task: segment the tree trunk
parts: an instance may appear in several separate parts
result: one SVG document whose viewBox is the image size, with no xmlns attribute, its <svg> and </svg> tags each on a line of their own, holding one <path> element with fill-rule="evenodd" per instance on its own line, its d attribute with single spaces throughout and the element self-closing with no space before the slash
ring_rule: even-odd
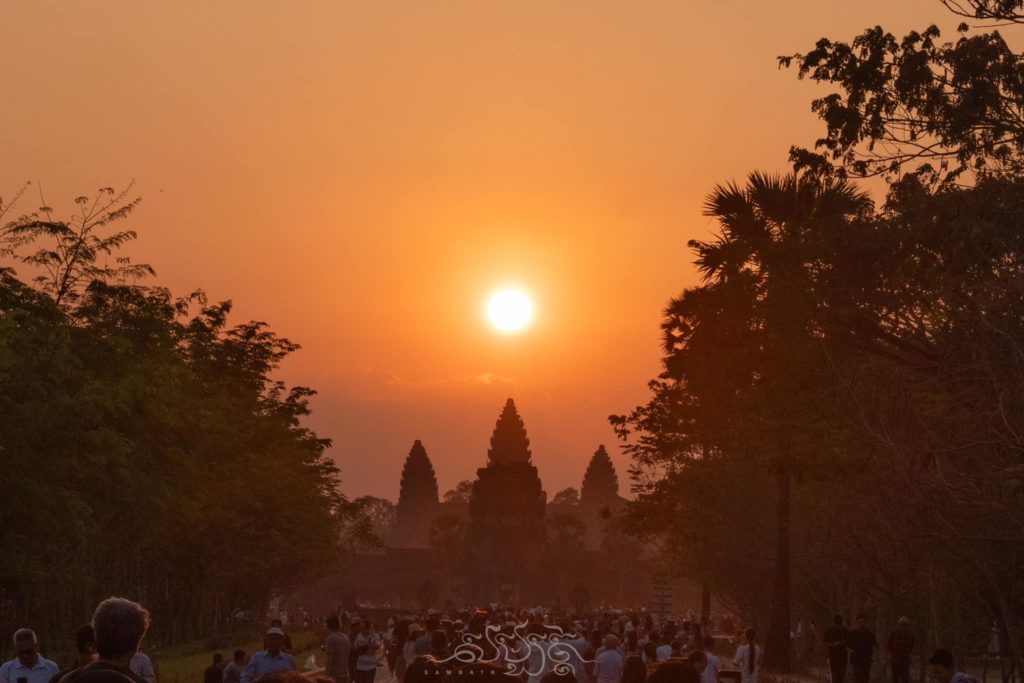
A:
<svg viewBox="0 0 1024 683">
<path fill-rule="evenodd" d="M 784 456 L 780 460 L 776 473 L 778 497 L 777 504 L 777 542 L 775 576 L 769 627 L 764 658 L 765 666 L 780 672 L 789 672 L 791 668 L 790 572 L 791 473 L 788 458 Z"/>
</svg>

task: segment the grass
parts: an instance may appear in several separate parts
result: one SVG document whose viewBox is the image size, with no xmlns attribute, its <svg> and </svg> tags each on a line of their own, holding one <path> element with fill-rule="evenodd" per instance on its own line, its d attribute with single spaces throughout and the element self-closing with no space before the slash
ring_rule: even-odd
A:
<svg viewBox="0 0 1024 683">
<path fill-rule="evenodd" d="M 262 639 L 253 638 L 251 630 L 227 635 L 219 639 L 224 645 L 211 649 L 211 641 L 196 641 L 157 651 L 147 651 L 155 665 L 158 683 L 194 683 L 202 680 L 203 673 L 212 662 L 212 657 L 215 652 L 223 653 L 226 662 L 230 661 L 231 655 L 235 649 L 243 649 L 249 654 L 262 649 Z M 323 667 L 324 655 L 320 647 L 321 643 L 319 635 L 312 631 L 289 632 L 295 650 L 293 654 L 297 666 L 301 671 L 309 654 L 316 654 L 317 667 Z"/>
</svg>

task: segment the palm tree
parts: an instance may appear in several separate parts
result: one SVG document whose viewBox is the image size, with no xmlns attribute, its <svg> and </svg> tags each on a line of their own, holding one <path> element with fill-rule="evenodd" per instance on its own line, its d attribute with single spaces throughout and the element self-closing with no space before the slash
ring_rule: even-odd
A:
<svg viewBox="0 0 1024 683">
<path fill-rule="evenodd" d="M 816 284 L 841 243 L 845 225 L 871 212 L 870 198 L 845 181 L 754 172 L 743 187 L 733 184 L 716 187 L 706 200 L 705 214 L 717 220 L 718 228 L 712 241 L 690 241 L 703 282 L 670 302 L 663 322 L 666 378 L 682 383 L 701 407 L 691 422 L 701 449 L 734 449 L 746 452 L 756 444 L 777 484 L 775 572 L 766 649 L 766 664 L 784 672 L 790 666 L 790 530 L 792 477 L 805 454 L 801 428 L 814 408 L 803 404 L 805 369 L 821 343 L 822 331 Z"/>
</svg>

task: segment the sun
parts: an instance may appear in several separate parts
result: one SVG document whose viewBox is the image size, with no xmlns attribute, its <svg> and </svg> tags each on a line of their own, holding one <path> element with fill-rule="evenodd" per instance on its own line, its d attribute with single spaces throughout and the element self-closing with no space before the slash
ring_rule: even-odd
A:
<svg viewBox="0 0 1024 683">
<path fill-rule="evenodd" d="M 488 318 L 497 329 L 507 332 L 514 332 L 523 329 L 528 323 L 532 315 L 532 307 L 529 297 L 521 291 L 514 289 L 506 289 L 496 293 L 490 300 L 487 308 Z"/>
</svg>

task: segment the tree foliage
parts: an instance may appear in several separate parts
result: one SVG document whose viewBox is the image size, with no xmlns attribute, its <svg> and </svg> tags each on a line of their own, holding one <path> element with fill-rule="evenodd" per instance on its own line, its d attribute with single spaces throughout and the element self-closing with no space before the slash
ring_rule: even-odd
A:
<svg viewBox="0 0 1024 683">
<path fill-rule="evenodd" d="M 67 637 L 67 630 L 86 619 L 97 601 L 112 594 L 130 595 L 154 612 L 154 637 L 168 642 L 229 628 L 241 610 L 261 613 L 270 597 L 314 576 L 341 557 L 341 532 L 356 510 L 338 491 L 339 471 L 325 453 L 331 443 L 303 425 L 314 390 L 288 386 L 273 377 L 282 360 L 299 347 L 260 322 L 230 323 L 231 302 L 210 303 L 200 291 L 179 299 L 163 288 L 123 280 L 124 267 L 110 268 L 101 261 L 135 235 L 130 231 L 104 233 L 104 227 L 127 216 L 138 200 L 126 202 L 127 193 L 100 192 L 98 201 L 78 201 L 79 217 L 66 223 L 52 220 L 50 211 L 6 223 L 9 266 L 0 270 L 0 476 L 4 494 L 0 502 L 0 620 L 5 630 L 29 624 L 45 635 Z M 38 275 L 21 280 L 15 265 Z"/>
</svg>

